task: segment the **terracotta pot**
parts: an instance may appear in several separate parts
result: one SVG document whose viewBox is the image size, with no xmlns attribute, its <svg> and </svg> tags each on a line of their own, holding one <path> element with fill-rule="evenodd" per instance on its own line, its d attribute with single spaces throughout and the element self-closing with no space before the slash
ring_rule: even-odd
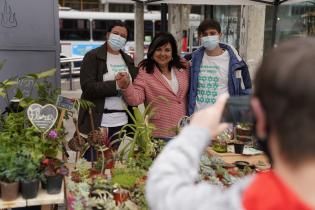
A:
<svg viewBox="0 0 315 210">
<path fill-rule="evenodd" d="M 129 191 L 124 189 L 117 189 L 113 191 L 114 200 L 116 201 L 116 205 L 117 205 L 124 202 L 125 201 L 129 198 Z"/>
<path fill-rule="evenodd" d="M 9 201 L 14 200 L 18 197 L 19 187 L 19 183 L 17 182 L 12 183 L 0 182 L 1 188 L 1 197 L 3 201 Z"/>
<path fill-rule="evenodd" d="M 92 178 L 101 174 L 101 171 L 98 170 L 94 168 L 91 168 L 90 171 L 90 177 L 92 177 Z"/>
<path fill-rule="evenodd" d="M 71 180 L 75 182 L 76 183 L 77 183 L 81 182 L 81 178 L 79 174 L 77 172 L 73 171 L 71 173 Z"/>
<path fill-rule="evenodd" d="M 38 193 L 39 185 L 39 180 L 33 180 L 31 181 L 22 181 L 21 184 L 21 193 L 23 198 L 26 199 L 31 199 L 36 197 Z"/>
</svg>

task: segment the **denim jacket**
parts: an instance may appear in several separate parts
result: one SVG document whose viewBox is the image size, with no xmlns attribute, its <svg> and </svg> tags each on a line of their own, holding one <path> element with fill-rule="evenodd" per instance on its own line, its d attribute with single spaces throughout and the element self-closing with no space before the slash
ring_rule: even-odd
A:
<svg viewBox="0 0 315 210">
<path fill-rule="evenodd" d="M 236 50 L 232 47 L 226 44 L 220 43 L 220 47 L 228 51 L 230 58 L 228 78 L 228 92 L 230 96 L 241 95 L 247 95 L 251 93 L 251 86 L 252 88 L 251 80 L 247 65 L 243 59 L 239 56 Z M 199 48 L 199 49 L 192 53 L 192 63 L 190 71 L 190 85 L 188 103 L 188 117 L 194 112 L 196 104 L 197 91 L 199 72 L 200 74 L 200 68 L 205 50 L 204 46 Z M 243 86 L 241 85 L 243 81 Z"/>
</svg>

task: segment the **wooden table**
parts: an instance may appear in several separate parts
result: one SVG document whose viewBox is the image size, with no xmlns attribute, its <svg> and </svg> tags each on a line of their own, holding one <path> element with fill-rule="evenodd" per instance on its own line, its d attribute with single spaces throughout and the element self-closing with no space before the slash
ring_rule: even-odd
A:
<svg viewBox="0 0 315 210">
<path fill-rule="evenodd" d="M 222 153 L 215 152 L 211 147 L 208 147 L 207 150 L 208 155 L 211 156 L 217 156 L 224 160 L 227 163 L 233 163 L 236 161 L 245 161 L 249 162 L 249 163 L 257 166 L 259 161 L 263 161 L 266 166 L 266 168 L 269 168 L 270 166 L 267 156 L 263 154 L 255 155 L 245 155 L 233 153 L 232 152 Z"/>
<path fill-rule="evenodd" d="M 47 194 L 46 190 L 40 188 L 37 197 L 32 199 L 25 199 L 20 195 L 16 200 L 10 201 L 4 201 L 0 198 L 0 209 L 14 208 L 19 207 L 26 207 L 30 206 L 41 205 L 41 209 L 43 210 L 50 209 L 53 204 L 63 204 L 65 201 L 64 186 L 62 186 L 61 192 L 58 194 L 50 195 L 52 194 Z"/>
</svg>

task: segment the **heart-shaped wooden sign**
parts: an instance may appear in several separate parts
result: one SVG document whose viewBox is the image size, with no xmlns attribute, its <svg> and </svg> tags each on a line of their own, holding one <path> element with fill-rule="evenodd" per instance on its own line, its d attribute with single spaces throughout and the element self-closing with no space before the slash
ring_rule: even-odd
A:
<svg viewBox="0 0 315 210">
<path fill-rule="evenodd" d="M 58 112 L 57 108 L 53 105 L 52 104 L 48 104 L 44 106 L 35 103 L 30 105 L 27 110 L 27 115 L 31 123 L 39 130 L 45 133 L 52 128 L 56 121 L 58 117 Z"/>
</svg>

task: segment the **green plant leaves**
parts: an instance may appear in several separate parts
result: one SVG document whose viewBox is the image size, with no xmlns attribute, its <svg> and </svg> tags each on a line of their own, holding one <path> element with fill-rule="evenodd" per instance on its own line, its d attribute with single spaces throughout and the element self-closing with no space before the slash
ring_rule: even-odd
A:
<svg viewBox="0 0 315 210">
<path fill-rule="evenodd" d="M 56 71 L 56 69 L 54 68 L 52 69 L 50 69 L 46 71 L 38 73 L 31 73 L 26 75 L 26 76 L 37 80 L 38 79 L 47 78 L 52 76 L 55 75 Z"/>
</svg>

